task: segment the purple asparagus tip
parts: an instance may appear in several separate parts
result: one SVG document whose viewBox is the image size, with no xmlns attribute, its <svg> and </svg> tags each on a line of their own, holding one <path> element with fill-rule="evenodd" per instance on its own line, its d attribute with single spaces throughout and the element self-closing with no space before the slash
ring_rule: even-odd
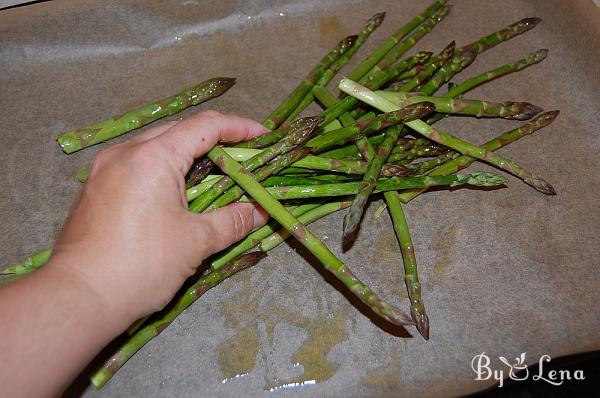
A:
<svg viewBox="0 0 600 398">
<path fill-rule="evenodd" d="M 478 55 L 478 53 L 475 48 L 468 48 L 464 51 L 461 51 L 453 56 L 458 60 L 459 64 L 459 70 L 462 70 L 461 71 L 471 64 L 476 58 Z"/>
<path fill-rule="evenodd" d="M 521 102 L 523 103 L 519 103 L 520 112 L 515 114 L 510 118 L 517 120 L 527 120 L 538 114 L 543 111 L 543 109 L 535 105 L 525 102 Z"/>
<path fill-rule="evenodd" d="M 553 186 L 549 183 L 544 181 L 543 184 L 544 189 L 540 191 L 544 193 L 545 193 L 549 195 L 556 195 L 557 193 Z"/>
<path fill-rule="evenodd" d="M 381 12 L 372 16 L 370 20 L 374 22 L 375 26 L 375 28 L 379 27 L 383 22 L 385 18 L 386 14 L 385 12 Z"/>
<path fill-rule="evenodd" d="M 236 82 L 236 78 L 222 77 L 218 77 L 209 80 L 203 83 L 202 91 L 208 94 L 212 95 L 213 98 L 219 96 L 223 94 L 231 88 Z"/>
<path fill-rule="evenodd" d="M 339 46 L 342 53 L 346 51 L 351 47 L 352 47 L 357 40 L 359 36 L 357 35 L 350 35 L 345 38 L 341 41 Z"/>
<path fill-rule="evenodd" d="M 519 24 L 523 26 L 526 30 L 531 29 L 538 25 L 538 24 L 542 22 L 542 19 L 538 17 L 531 17 L 529 18 L 525 18 L 520 21 L 519 20 Z"/>
<path fill-rule="evenodd" d="M 540 192 L 541 192 L 548 195 L 555 195 L 557 194 L 553 186 L 542 178 L 538 178 L 534 180 L 532 179 L 524 179 L 525 182 Z"/>
<path fill-rule="evenodd" d="M 387 177 L 402 177 L 407 176 L 412 174 L 412 170 L 407 167 L 403 165 L 389 164 L 384 166 L 382 169 L 382 174 Z"/>
<path fill-rule="evenodd" d="M 426 314 L 424 314 L 417 320 L 415 320 L 415 326 L 419 332 L 425 340 L 429 340 L 430 336 L 429 331 L 429 322 L 428 318 Z"/>
<path fill-rule="evenodd" d="M 555 110 L 553 111 L 549 111 L 542 114 L 537 117 L 534 121 L 542 127 L 546 126 L 552 123 L 558 116 L 560 112 L 559 110 Z"/>
</svg>

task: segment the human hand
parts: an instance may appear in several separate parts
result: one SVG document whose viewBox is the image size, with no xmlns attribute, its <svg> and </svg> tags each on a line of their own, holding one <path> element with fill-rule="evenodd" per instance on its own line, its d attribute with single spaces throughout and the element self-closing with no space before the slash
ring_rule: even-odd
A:
<svg viewBox="0 0 600 398">
<path fill-rule="evenodd" d="M 129 141 L 101 151 L 94 161 L 89 178 L 76 199 L 54 248 L 53 255 L 48 265 L 75 275 L 82 280 L 112 309 L 112 313 L 124 318 L 126 324 L 160 309 L 167 303 L 204 258 L 227 247 L 264 223 L 268 217 L 262 209 L 251 203 L 235 203 L 210 213 L 194 214 L 188 211 L 185 193 L 185 176 L 195 159 L 209 150 L 218 142 L 235 142 L 249 139 L 266 132 L 266 128 L 252 120 L 211 111 L 205 111 L 182 121 L 167 123 L 149 130 Z"/>
</svg>

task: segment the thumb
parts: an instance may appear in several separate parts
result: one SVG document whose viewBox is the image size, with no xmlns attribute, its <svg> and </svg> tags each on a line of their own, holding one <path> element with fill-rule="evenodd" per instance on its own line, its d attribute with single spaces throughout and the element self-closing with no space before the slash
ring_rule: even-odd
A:
<svg viewBox="0 0 600 398">
<path fill-rule="evenodd" d="M 253 203 L 233 203 L 211 212 L 199 214 L 192 214 L 192 217 L 196 218 L 195 223 L 196 225 L 194 234 L 200 237 L 198 241 L 205 242 L 203 255 L 206 257 L 226 248 L 244 237 L 257 228 L 265 224 L 270 216 L 257 204 Z"/>
</svg>

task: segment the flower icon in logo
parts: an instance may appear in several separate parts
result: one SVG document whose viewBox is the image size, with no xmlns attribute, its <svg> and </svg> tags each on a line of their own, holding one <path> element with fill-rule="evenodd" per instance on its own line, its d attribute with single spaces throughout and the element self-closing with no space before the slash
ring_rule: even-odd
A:
<svg viewBox="0 0 600 398">
<path fill-rule="evenodd" d="M 520 356 L 515 358 L 515 363 L 510 365 L 509 361 L 504 357 L 500 355 L 499 360 L 509 367 L 509 378 L 517 381 L 522 380 L 526 380 L 528 377 L 528 369 L 525 363 L 526 352 L 522 352 Z M 523 377 L 517 377 L 516 373 L 525 370 Z"/>
</svg>

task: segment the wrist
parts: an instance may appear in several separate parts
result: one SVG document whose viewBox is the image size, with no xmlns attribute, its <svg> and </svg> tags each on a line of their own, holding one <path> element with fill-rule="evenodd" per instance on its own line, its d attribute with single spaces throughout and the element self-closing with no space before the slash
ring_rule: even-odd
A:
<svg viewBox="0 0 600 398">
<path fill-rule="evenodd" d="M 95 272 L 92 277 L 81 267 L 60 255 L 52 256 L 45 268 L 46 275 L 39 274 L 39 278 L 51 278 L 63 291 L 67 291 L 73 300 L 79 301 L 81 310 L 80 315 L 85 317 L 92 322 L 97 322 L 98 327 L 106 334 L 115 337 L 122 332 L 132 323 L 140 317 L 137 313 L 131 310 L 131 306 L 123 305 L 122 295 L 114 293 L 109 285 L 110 281 L 102 277 L 102 272 Z"/>
</svg>

